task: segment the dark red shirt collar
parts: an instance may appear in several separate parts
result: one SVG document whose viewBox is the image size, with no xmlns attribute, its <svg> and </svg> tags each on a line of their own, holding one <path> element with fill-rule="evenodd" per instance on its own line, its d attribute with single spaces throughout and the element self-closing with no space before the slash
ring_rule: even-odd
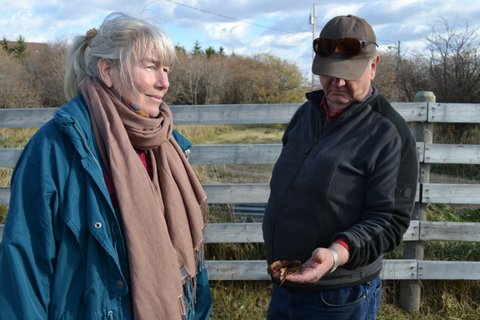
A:
<svg viewBox="0 0 480 320">
<path fill-rule="evenodd" d="M 325 115 L 325 120 L 330 121 L 332 121 L 338 118 L 345 109 L 346 108 L 333 112 L 331 112 L 327 103 L 327 101 L 325 96 L 324 94 L 320 102 L 320 109 Z M 373 94 L 373 89 L 371 86 L 369 92 L 365 98 L 365 99 Z"/>
<path fill-rule="evenodd" d="M 341 113 L 342 113 L 344 109 L 336 111 L 337 112 L 330 112 L 325 96 L 323 96 L 320 102 L 320 109 L 325 115 L 325 120 L 330 121 L 332 121 L 339 117 Z"/>
</svg>

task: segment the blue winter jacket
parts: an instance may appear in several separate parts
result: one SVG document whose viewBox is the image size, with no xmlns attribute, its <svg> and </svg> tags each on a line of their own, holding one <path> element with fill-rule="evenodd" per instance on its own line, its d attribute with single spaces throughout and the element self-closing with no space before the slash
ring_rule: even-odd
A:
<svg viewBox="0 0 480 320">
<path fill-rule="evenodd" d="M 59 110 L 53 119 L 40 128 L 24 149 L 12 176 L 10 205 L 0 250 L 0 319 L 131 319 L 128 262 L 120 218 L 116 216 L 105 182 L 102 168 L 85 101 L 79 95 Z M 209 304 L 204 312 L 209 313 Z"/>
</svg>

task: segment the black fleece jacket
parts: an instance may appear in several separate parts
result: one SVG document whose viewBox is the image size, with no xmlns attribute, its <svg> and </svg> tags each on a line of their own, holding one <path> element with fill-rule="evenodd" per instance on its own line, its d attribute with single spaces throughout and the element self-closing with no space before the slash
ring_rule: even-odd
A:
<svg viewBox="0 0 480 320">
<path fill-rule="evenodd" d="M 350 246 L 348 262 L 332 274 L 328 274 L 316 284 L 315 288 L 348 286 L 369 281 L 381 272 L 383 254 L 398 246 L 409 224 L 415 197 L 418 175 L 418 164 L 415 140 L 406 122 L 374 88 L 372 95 L 360 102 L 356 102 L 347 107 L 337 119 L 327 125 L 319 106 L 324 91 L 315 91 L 307 94 L 308 101 L 301 106 L 291 120 L 282 138 L 283 148 L 273 170 L 270 186 L 271 191 L 263 222 L 263 231 L 268 264 L 278 260 L 308 260 L 317 247 L 329 247 L 335 239 L 342 237 L 347 238 Z M 291 283 L 283 283 L 288 287 L 297 286 Z"/>
</svg>

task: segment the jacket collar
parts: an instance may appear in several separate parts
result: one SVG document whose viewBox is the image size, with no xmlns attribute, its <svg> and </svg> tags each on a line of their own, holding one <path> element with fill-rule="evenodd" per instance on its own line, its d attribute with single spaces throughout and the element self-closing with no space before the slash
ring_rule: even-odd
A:
<svg viewBox="0 0 480 320">
<path fill-rule="evenodd" d="M 103 164 L 101 163 L 97 146 L 91 125 L 90 116 L 88 112 L 86 103 L 83 97 L 79 95 L 60 108 L 54 116 L 54 121 L 57 126 L 68 138 L 81 158 L 84 168 L 92 177 L 106 198 L 109 199 L 108 192 L 104 181 L 103 172 Z"/>
<path fill-rule="evenodd" d="M 344 110 L 341 114 L 340 117 L 350 116 L 360 110 L 362 106 L 367 106 L 370 102 L 376 98 L 378 94 L 378 90 L 376 87 L 372 86 L 371 94 L 367 96 L 367 97 L 360 101 L 354 101 L 348 106 Z M 306 93 L 306 97 L 310 102 L 313 107 L 319 109 L 320 104 L 324 96 L 324 90 L 320 89 L 320 90 L 311 91 Z"/>
</svg>

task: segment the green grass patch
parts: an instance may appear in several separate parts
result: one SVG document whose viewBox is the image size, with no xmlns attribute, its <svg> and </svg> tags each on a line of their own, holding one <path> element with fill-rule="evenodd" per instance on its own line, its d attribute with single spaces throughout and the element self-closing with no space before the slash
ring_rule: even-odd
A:
<svg viewBox="0 0 480 320">
<path fill-rule="evenodd" d="M 427 211 L 427 221 L 438 221 L 461 222 L 480 222 L 480 206 L 466 206 L 442 204 L 428 204 Z"/>
</svg>

